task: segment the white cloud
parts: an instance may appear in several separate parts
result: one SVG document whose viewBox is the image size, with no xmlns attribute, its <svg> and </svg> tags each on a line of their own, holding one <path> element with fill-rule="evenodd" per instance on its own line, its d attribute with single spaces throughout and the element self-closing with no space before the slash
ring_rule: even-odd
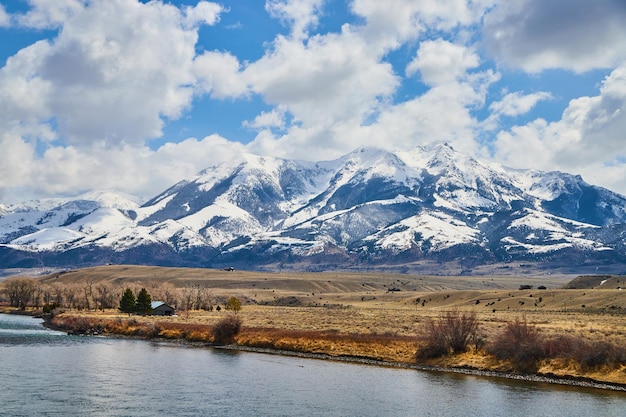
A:
<svg viewBox="0 0 626 417">
<path fill-rule="evenodd" d="M 540 101 L 551 99 L 552 95 L 547 92 L 539 92 L 528 94 L 524 94 L 520 92 L 515 92 L 511 93 L 507 93 L 500 101 L 490 103 L 489 108 L 494 116 L 507 116 L 512 117 L 522 115 L 527 113 Z"/>
<path fill-rule="evenodd" d="M 23 141 L 19 135 L 1 134 L 0 145 L 3 151 L 11 153 L 12 157 L 3 161 L 0 165 L 0 197 L 3 202 L 19 202 L 27 199 L 61 195 L 71 196 L 95 189 L 111 189 L 138 196 L 146 200 L 161 192 L 184 178 L 190 178 L 206 167 L 237 157 L 246 150 L 243 145 L 231 142 L 214 134 L 201 140 L 191 138 L 179 143 L 168 143 L 155 151 L 140 145 L 125 145 L 113 148 L 95 144 L 89 147 L 50 147 L 41 158 L 35 155 L 33 146 Z"/>
<path fill-rule="evenodd" d="M 83 10 L 87 2 L 83 0 L 57 0 L 53 1 L 45 0 L 27 0 L 31 8 L 27 13 L 16 15 L 17 24 L 20 26 L 38 29 L 48 29 L 61 27 L 65 21 Z"/>
<path fill-rule="evenodd" d="M 472 48 L 440 39 L 422 42 L 417 58 L 407 69 L 410 74 L 420 69 L 423 79 L 438 87 L 405 102 L 392 105 L 392 98 L 400 85 L 400 77 L 384 57 L 387 52 L 419 34 L 424 28 L 424 21 L 442 28 L 475 23 L 490 2 L 432 1 L 419 2 L 395 0 L 392 4 L 370 1 L 354 1 L 351 5 L 353 12 L 367 19 L 364 25 L 344 25 L 340 33 L 313 36 L 305 40 L 295 39 L 278 36 L 263 58 L 244 69 L 244 76 L 254 92 L 261 94 L 268 103 L 281 106 L 281 112 L 288 112 L 294 119 L 281 137 L 268 130 L 262 130 L 248 148 L 253 152 L 300 159 L 330 159 L 360 146 L 380 146 L 390 148 L 404 148 L 435 140 L 445 139 L 454 142 L 459 149 L 472 148 L 473 129 L 478 125 L 470 110 L 484 104 L 488 86 L 499 78 L 493 71 L 482 71 L 467 75 L 467 70 L 478 67 L 480 60 Z M 266 121 L 268 113 L 260 118 Z"/>
<path fill-rule="evenodd" d="M 582 72 L 597 68 L 610 68 L 616 66 L 626 58 L 626 17 L 626 8 L 623 0 L 595 0 L 591 2 L 587 0 L 521 0 L 519 1 L 500 1 L 495 9 L 485 17 L 483 36 L 488 51 L 506 66 L 518 67 L 530 72 L 537 72 L 550 68 L 562 68 Z"/>
<path fill-rule="evenodd" d="M 21 187 L 31 185 L 32 172 L 31 171 L 34 165 L 30 162 L 33 160 L 34 148 L 32 145 L 25 143 L 19 135 L 8 132 L 2 132 L 0 135 L 0 149 L 2 149 L 2 154 L 12 156 L 9 158 L 1 158 L 0 169 L 0 197 L 7 198 L 7 191 L 15 187 Z"/>
<path fill-rule="evenodd" d="M 624 132 L 626 132 L 626 65 L 616 69 L 604 80 L 599 95 L 591 97 L 582 97 L 572 100 L 559 121 L 549 123 L 542 119 L 538 119 L 524 126 L 516 126 L 509 130 L 499 133 L 495 144 L 495 158 L 506 165 L 521 168 L 532 167 L 545 170 L 561 170 L 566 172 L 582 174 L 586 180 L 624 193 L 626 189 L 626 178 L 623 174 L 626 167 L 626 148 L 624 148 Z"/>
<path fill-rule="evenodd" d="M 62 29 L 52 43 L 39 42 L 26 48 L 10 59 L 0 75 L 0 85 L 9 85 L 0 98 L 0 108 L 13 108 L 20 109 L 43 122 L 54 116 L 60 136 L 69 143 L 80 146 L 99 140 L 111 144 L 123 143 L 142 143 L 147 138 L 160 137 L 165 118 L 176 119 L 190 106 L 195 78 L 193 72 L 197 28 L 183 28 L 184 22 L 207 20 L 215 21 L 220 7 L 202 1 L 196 8 L 188 8 L 185 16 L 175 7 L 158 2 L 144 4 L 130 0 L 99 1 L 83 4 L 75 1 L 54 2 L 36 1 L 33 9 L 21 19 L 39 27 L 62 24 Z M 27 120 L 17 114 L 16 120 Z"/>
<path fill-rule="evenodd" d="M 290 27 L 292 37 L 299 39 L 305 38 L 309 29 L 313 29 L 317 27 L 319 21 L 318 14 L 320 13 L 325 0 L 267 0 L 265 6 L 266 11 L 272 16 L 279 19 Z"/>
<path fill-rule="evenodd" d="M 9 27 L 11 23 L 11 19 L 9 15 L 2 4 L 0 4 L 0 28 L 5 27 Z"/>
<path fill-rule="evenodd" d="M 194 28 L 201 24 L 214 25 L 219 21 L 220 15 L 224 10 L 223 6 L 218 4 L 205 1 L 199 1 L 195 7 L 187 6 L 184 10 L 184 15 L 185 17 L 184 22 L 186 28 Z"/>
<path fill-rule="evenodd" d="M 21 50 L 15 55 L 7 59 L 6 65 L 0 69 L 0 127 L 5 131 L 12 129 L 16 125 L 21 125 L 22 130 L 28 126 L 37 126 L 40 121 L 44 122 L 52 116 L 49 101 L 53 87 L 50 82 L 38 76 L 37 70 L 41 67 L 45 58 L 51 52 L 51 45 L 46 41 L 39 41 Z"/>
<path fill-rule="evenodd" d="M 216 98 L 236 98 L 246 94 L 249 91 L 245 81 L 240 73 L 241 65 L 236 57 L 227 52 L 206 51 L 194 60 L 193 71 L 197 79 L 197 87 L 200 92 L 207 93 Z"/>
<path fill-rule="evenodd" d="M 406 41 L 415 39 L 427 29 L 443 30 L 445 31 L 454 29 L 460 26 L 467 26 L 477 23 L 495 0 L 390 0 L 386 1 L 374 0 L 354 0 L 351 4 L 352 11 L 357 15 L 366 19 L 365 37 L 373 48 L 380 48 L 381 50 L 394 49 Z"/>
<path fill-rule="evenodd" d="M 383 61 L 376 51 L 365 41 L 357 29 L 344 26 L 341 32 L 313 36 L 305 41 L 278 36 L 264 57 L 246 67 L 242 74 L 253 91 L 262 96 L 266 102 L 277 107 L 280 112 L 286 114 L 289 121 L 279 138 L 268 129 L 262 130 L 248 147 L 251 152 L 300 159 L 330 159 L 359 145 L 352 138 L 361 125 L 369 123 L 386 107 L 390 97 L 399 85 L 399 77 L 395 74 L 391 65 Z"/>
<path fill-rule="evenodd" d="M 371 110 L 376 108 L 379 98 L 387 96 L 393 93 L 398 84 L 398 80 L 390 64 L 380 61 L 378 56 L 374 55 L 362 38 L 347 29 L 340 34 L 318 35 L 310 38 L 306 43 L 278 36 L 271 49 L 264 57 L 248 66 L 244 71 L 244 76 L 254 91 L 262 95 L 268 103 L 282 106 L 293 115 L 296 120 L 306 126 L 328 126 L 338 121 L 364 118 Z"/>
<path fill-rule="evenodd" d="M 394 105 L 381 114 L 377 122 L 369 126 L 363 127 L 361 132 L 366 134 L 372 144 L 382 143 L 384 147 L 395 149 L 407 149 L 418 145 L 435 141 L 448 141 L 458 150 L 472 153 L 476 147 L 474 140 L 478 122 L 472 114 L 472 109 L 479 108 L 483 105 L 488 87 L 500 77 L 491 71 L 487 71 L 463 81 L 451 82 L 433 87 L 422 95 L 406 102 Z"/>
<path fill-rule="evenodd" d="M 195 160 L 195 156 L 215 155 L 215 147 L 202 142 L 209 152 L 201 152 L 193 141 L 154 152 L 144 146 L 146 139 L 160 136 L 165 120 L 178 118 L 190 106 L 196 84 L 194 61 L 198 27 L 189 24 L 216 21 L 221 7 L 204 1 L 184 12 L 173 6 L 159 2 L 141 3 L 133 0 L 89 1 L 33 1 L 31 11 L 15 18 L 19 25 L 40 28 L 62 28 L 54 39 L 36 42 L 9 58 L 0 71 L 0 140 L 3 151 L 0 155 L 0 195 L 14 200 L 32 195 L 71 194 L 93 188 L 124 188 L 125 192 L 142 194 L 159 191 L 184 175 L 188 176 L 205 167 L 206 161 Z M 175 149 L 189 149 L 190 154 L 176 162 L 168 161 L 166 156 Z M 226 95 L 223 76 L 215 93 Z"/>
<path fill-rule="evenodd" d="M 284 112 L 279 109 L 274 109 L 268 112 L 263 112 L 259 115 L 252 121 L 244 121 L 243 125 L 249 128 L 262 130 L 265 129 L 273 129 L 271 128 L 284 129 L 285 127 L 285 116 Z"/>
<path fill-rule="evenodd" d="M 477 54 L 469 48 L 463 45 L 454 44 L 439 38 L 434 40 L 429 40 L 421 42 L 416 56 L 407 66 L 406 70 L 407 76 L 411 76 L 415 74 L 419 71 L 423 82 L 432 86 L 452 82 L 459 78 L 463 77 L 469 69 L 475 68 L 479 65 L 480 60 Z"/>
<path fill-rule="evenodd" d="M 352 0 L 348 6 L 357 19 L 334 33 L 314 34 L 330 2 L 323 0 L 268 0 L 265 10 L 288 26 L 289 35 L 276 35 L 259 60 L 249 62 L 236 55 L 237 49 L 196 52 L 204 43 L 197 43 L 199 24 L 217 24 L 224 7 L 205 1 L 180 9 L 162 1 L 112 0 L 32 0 L 30 13 L 9 17 L 0 4 L 0 24 L 60 30 L 54 38 L 32 44 L 8 59 L 0 71 L 0 170 L 0 196 L 74 194 L 97 187 L 115 189 L 149 198 L 176 182 L 218 162 L 248 152 L 310 160 L 334 158 L 359 146 L 409 148 L 431 141 L 448 140 L 458 150 L 473 153 L 493 149 L 493 157 L 507 165 L 523 168 L 557 169 L 582 174 L 588 180 L 626 191 L 624 136 L 626 125 L 626 64 L 616 69 L 604 80 L 597 96 L 572 99 L 559 121 L 549 123 L 541 119 L 497 133 L 501 121 L 530 113 L 540 102 L 553 98 L 549 91 L 525 93 L 492 86 L 501 78 L 493 62 L 486 61 L 476 42 L 485 12 L 484 45 L 501 63 L 535 72 L 548 68 L 565 68 L 577 71 L 626 63 L 625 29 L 612 23 L 626 15 L 616 0 L 599 0 L 592 8 L 587 0 L 522 1 L 511 2 L 488 0 Z M 200 140 L 192 138 L 151 150 L 145 141 L 162 135 L 163 125 L 186 114 L 199 94 L 207 99 L 247 100 L 259 98 L 272 107 L 241 124 L 258 132 L 256 138 L 247 146 L 213 135 Z M 477 144 L 486 135 L 497 135 L 496 142 Z M 487 104 L 494 94 L 500 100 Z M 422 85 L 409 77 L 421 78 Z M 422 90 L 410 91 L 417 84 Z"/>
</svg>

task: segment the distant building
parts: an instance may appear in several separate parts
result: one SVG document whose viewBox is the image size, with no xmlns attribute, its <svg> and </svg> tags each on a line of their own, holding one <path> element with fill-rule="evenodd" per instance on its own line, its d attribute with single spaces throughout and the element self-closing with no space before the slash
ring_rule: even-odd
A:
<svg viewBox="0 0 626 417">
<path fill-rule="evenodd" d="M 165 316 L 169 316 L 174 315 L 175 311 L 173 307 L 170 306 L 164 302 L 160 301 L 153 301 L 151 302 L 152 314 L 154 315 Z"/>
<path fill-rule="evenodd" d="M 533 288 L 533 286 L 531 285 L 520 285 L 519 289 L 522 290 L 528 290 Z"/>
</svg>

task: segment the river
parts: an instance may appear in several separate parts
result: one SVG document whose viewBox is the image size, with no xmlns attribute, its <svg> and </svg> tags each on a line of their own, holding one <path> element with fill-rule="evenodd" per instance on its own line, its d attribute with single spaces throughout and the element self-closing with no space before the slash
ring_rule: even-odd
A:
<svg viewBox="0 0 626 417">
<path fill-rule="evenodd" d="M 0 416 L 334 416 L 596 416 L 626 416 L 626 393 L 478 376 L 420 371 L 199 347 L 171 343 L 98 337 L 71 336 L 44 328 L 39 320 L 27 317 L 0 314 Z"/>
</svg>

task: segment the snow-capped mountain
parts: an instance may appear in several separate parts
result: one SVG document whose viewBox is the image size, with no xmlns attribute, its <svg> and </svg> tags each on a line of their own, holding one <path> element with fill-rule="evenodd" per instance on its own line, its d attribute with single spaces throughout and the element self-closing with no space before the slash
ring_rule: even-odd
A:
<svg viewBox="0 0 626 417">
<path fill-rule="evenodd" d="M 93 193 L 74 199 L 38 201 L 18 206 L 0 205 L 0 266 L 83 265 L 107 262 L 201 266 L 232 265 L 258 267 L 288 263 L 304 265 L 319 264 L 329 267 L 404 265 L 426 260 L 459 262 L 469 268 L 482 264 L 530 261 L 570 264 L 575 263 L 617 264 L 626 263 L 626 197 L 584 182 L 581 177 L 559 172 L 514 170 L 480 162 L 441 143 L 393 153 L 373 148 L 360 148 L 334 161 L 306 162 L 250 155 L 202 170 L 196 177 L 177 184 L 140 206 L 128 198 L 112 193 Z"/>
</svg>

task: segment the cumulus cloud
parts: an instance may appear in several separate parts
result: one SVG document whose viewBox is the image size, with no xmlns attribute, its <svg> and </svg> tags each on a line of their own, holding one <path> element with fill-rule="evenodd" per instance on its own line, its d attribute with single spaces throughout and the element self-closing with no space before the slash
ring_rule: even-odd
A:
<svg viewBox="0 0 626 417">
<path fill-rule="evenodd" d="M 483 31 L 484 40 L 487 50 L 504 65 L 523 69 L 530 72 L 537 72 L 551 68 L 563 68 L 581 72 L 597 68 L 611 68 L 621 63 L 626 57 L 626 24 L 626 6 L 623 0 L 596 0 L 592 2 L 585 0 L 521 0 L 519 1 L 502 1 L 486 16 Z"/>
<path fill-rule="evenodd" d="M 220 4 L 203 1 L 199 1 L 196 6 L 187 6 L 184 10 L 184 24 L 186 28 L 194 28 L 202 24 L 213 25 L 217 23 L 220 17 L 220 14 L 225 10 Z"/>
<path fill-rule="evenodd" d="M 2 4 L 0 4 L 0 28 L 5 27 L 9 27 L 11 22 L 9 21 L 11 20 L 9 15 Z"/>
<path fill-rule="evenodd" d="M 362 132 L 370 138 L 373 144 L 383 138 L 386 146 L 398 149 L 404 149 L 431 142 L 444 140 L 452 143 L 457 150 L 473 153 L 476 148 L 475 137 L 475 131 L 478 126 L 478 122 L 472 113 L 473 109 L 479 108 L 483 105 L 489 86 L 498 80 L 499 75 L 491 71 L 486 71 L 465 79 L 434 86 L 422 95 L 413 99 L 393 106 L 381 115 L 376 123 L 362 128 Z"/>
<path fill-rule="evenodd" d="M 195 65 L 198 24 L 217 22 L 222 7 L 206 1 L 183 10 L 160 2 L 142 3 L 132 0 L 90 1 L 51 1 L 32 0 L 29 12 L 9 18 L 20 26 L 40 29 L 61 28 L 55 38 L 31 44 L 7 59 L 6 65 L 0 69 L 0 141 L 4 152 L 0 155 L 0 193 L 22 193 L 27 196 L 26 189 L 46 196 L 56 192 L 63 193 L 91 188 L 123 185 L 130 192 L 153 189 L 152 183 L 164 185 L 166 175 L 168 183 L 182 174 L 189 175 L 189 170 L 174 168 L 161 171 L 155 168 L 169 164 L 160 163 L 152 166 L 147 163 L 156 159 L 145 146 L 146 139 L 160 137 L 165 121 L 179 118 L 189 108 L 198 82 Z M 221 89 L 229 88 L 221 80 L 215 94 L 226 94 Z M 198 161 L 193 167 L 193 172 L 203 168 L 205 164 Z"/>
<path fill-rule="evenodd" d="M 215 3 L 202 1 L 178 8 L 168 2 L 127 0 L 31 0 L 29 12 L 10 16 L 0 4 L 0 26 L 54 30 L 56 35 L 28 46 L 9 58 L 0 73 L 0 196 L 74 194 L 94 188 L 115 188 L 147 199 L 176 182 L 218 162 L 247 152 L 310 160 L 334 158 L 359 146 L 378 146 L 401 150 L 428 142 L 447 140 L 457 149 L 471 153 L 488 152 L 495 160 L 520 168 L 556 169 L 601 177 L 601 184 L 626 191 L 623 139 L 626 126 L 626 76 L 625 29 L 614 22 L 626 20 L 620 0 L 574 1 L 434 0 L 354 0 L 348 3 L 351 19 L 334 32 L 315 33 L 331 2 L 324 0 L 267 0 L 264 10 L 289 28 L 261 46 L 262 57 L 246 62 L 237 48 L 201 50 L 212 42 L 198 42 L 200 25 L 216 25 L 227 10 Z M 538 104 L 560 94 L 522 84 L 530 93 L 505 89 L 498 82 L 512 73 L 501 72 L 490 57 L 496 57 L 499 63 L 535 73 L 551 67 L 583 72 L 595 68 L 610 68 L 612 72 L 599 87 L 598 94 L 572 99 L 558 121 L 548 122 L 532 115 Z M 188 115 L 195 104 L 205 100 L 225 100 L 258 109 L 258 115 L 247 113 L 239 126 L 254 131 L 256 136 L 247 146 L 210 133 L 216 128 L 208 125 L 205 139 L 190 138 L 175 144 L 164 138 L 161 148 L 149 148 L 150 139 L 162 136 L 165 124 Z M 511 127 L 514 119 L 524 114 L 533 122 Z"/>
<path fill-rule="evenodd" d="M 257 129 L 259 130 L 276 128 L 279 129 L 285 129 L 285 115 L 283 110 L 277 108 L 267 112 L 263 112 L 259 115 L 252 121 L 244 121 L 244 126 L 253 129 Z"/>
<path fill-rule="evenodd" d="M 52 116 L 49 101 L 53 87 L 50 82 L 38 76 L 38 70 L 42 65 L 45 58 L 50 52 L 52 46 L 46 41 L 39 41 L 21 50 L 15 55 L 9 58 L 5 66 L 0 69 L 0 123 L 4 131 L 20 126 L 20 130 L 31 128 L 36 129 L 40 121 L 45 121 Z"/>
<path fill-rule="evenodd" d="M 321 11 L 325 0 L 267 0 L 264 8 L 274 17 L 279 19 L 291 28 L 291 35 L 295 38 L 300 39 L 306 37 L 308 30 L 317 27 L 319 20 L 318 15 Z"/>
<path fill-rule="evenodd" d="M 245 95 L 248 91 L 248 87 L 240 72 L 241 65 L 236 57 L 227 52 L 206 51 L 194 60 L 193 68 L 193 72 L 197 80 L 197 89 L 199 93 L 205 93 L 209 94 L 213 97 L 221 99 L 228 98 L 236 98 Z"/>
<path fill-rule="evenodd" d="M 417 39 L 419 35 L 428 29 L 441 30 L 445 31 L 475 24 L 496 0 L 477 0 L 473 1 L 463 0 L 391 0 L 387 1 L 371 0 L 356 0 L 351 3 L 352 11 L 357 15 L 363 17 L 367 22 L 364 33 L 368 42 L 376 48 L 387 49 L 394 49 L 407 40 Z"/>
<path fill-rule="evenodd" d="M 243 71 L 252 91 L 262 96 L 268 104 L 281 105 L 281 111 L 294 116 L 280 136 L 269 128 L 261 131 L 249 147 L 253 152 L 298 158 L 328 159 L 349 151 L 358 146 L 381 146 L 389 148 L 405 148 L 434 140 L 458 141 L 458 149 L 471 149 L 472 134 L 477 122 L 471 111 L 484 102 L 488 86 L 498 79 L 498 74 L 491 71 L 476 71 L 475 75 L 466 72 L 479 66 L 480 60 L 473 48 L 440 38 L 419 42 L 416 57 L 408 66 L 406 72 L 413 76 L 419 71 L 423 81 L 436 88 L 403 102 L 394 103 L 394 96 L 400 87 L 402 78 L 385 58 L 386 53 L 405 42 L 412 43 L 429 24 L 439 28 L 458 28 L 463 25 L 475 23 L 491 2 L 444 1 L 412 1 L 394 0 L 391 4 L 365 0 L 357 0 L 350 4 L 351 10 L 366 21 L 361 25 L 344 25 L 339 33 L 317 34 L 303 40 L 278 36 L 263 58 L 251 64 Z M 267 113 L 258 120 L 267 120 Z"/>
<path fill-rule="evenodd" d="M 0 197 L 6 197 L 2 191 L 18 187 L 32 185 L 31 181 L 32 175 L 31 171 L 34 166 L 31 162 L 34 158 L 34 146 L 23 141 L 20 135 L 10 132 L 2 132 L 0 135 L 0 148 L 5 155 L 11 155 L 10 159 L 6 157 L 1 158 L 0 169 Z"/>
<path fill-rule="evenodd" d="M 28 2 L 31 8 L 27 13 L 16 15 L 16 21 L 19 26 L 38 29 L 51 29 L 61 27 L 67 19 L 83 10 L 87 2 L 84 0 L 56 0 L 52 2 L 45 0 L 29 0 Z"/>
<path fill-rule="evenodd" d="M 428 40 L 421 43 L 417 52 L 417 56 L 409 63 L 406 69 L 407 76 L 411 76 L 419 71 L 423 82 L 432 86 L 452 82 L 466 74 L 468 70 L 477 67 L 480 61 L 478 55 L 469 48 L 463 45 L 454 44 L 439 38 L 435 40 Z"/>
<path fill-rule="evenodd" d="M 626 190 L 626 180 L 623 174 L 626 164 L 626 150 L 624 146 L 624 132 L 626 132 L 626 66 L 621 66 L 614 70 L 604 81 L 597 96 L 577 98 L 571 101 L 562 116 L 561 120 L 549 123 L 542 119 L 538 119 L 526 125 L 514 127 L 507 131 L 500 132 L 494 145 L 496 150 L 495 158 L 507 165 L 522 168 L 533 167 L 545 170 L 561 170 L 574 173 L 581 173 L 589 182 L 601 184 L 612 189 Z"/>
<path fill-rule="evenodd" d="M 275 41 L 271 50 L 264 57 L 248 66 L 244 71 L 244 76 L 253 90 L 264 97 L 267 102 L 274 105 L 281 105 L 293 114 L 294 118 L 305 126 L 314 125 L 327 126 L 339 120 L 360 119 L 377 105 L 379 97 L 389 96 L 397 86 L 398 80 L 390 64 L 380 61 L 379 57 L 373 54 L 362 38 L 348 29 L 339 34 L 317 35 L 308 39 L 307 43 L 279 36 Z"/>
<path fill-rule="evenodd" d="M 62 24 L 63 28 L 52 42 L 43 41 L 29 46 L 10 59 L 0 75 L 0 84 L 6 84 L 0 107 L 16 108 L 45 123 L 53 116 L 60 136 L 68 143 L 79 146 L 98 141 L 113 144 L 124 142 L 142 143 L 147 138 L 160 137 L 165 118 L 176 119 L 190 106 L 195 78 L 193 72 L 197 27 L 189 28 L 183 26 L 190 21 L 215 21 L 220 7 L 202 1 L 194 8 L 187 8 L 185 16 L 175 7 L 158 2 L 144 4 L 128 0 L 83 2 L 66 0 L 62 2 L 35 1 L 32 10 L 21 17 L 22 24 L 40 27 Z"/>
<path fill-rule="evenodd" d="M 192 177 L 198 172 L 208 166 L 237 157 L 246 150 L 244 145 L 231 142 L 217 135 L 212 135 L 200 140 L 191 138 L 178 143 L 168 143 L 156 150 L 140 145 L 125 144 L 118 147 L 107 147 L 97 143 L 88 149 L 74 146 L 54 147 L 47 149 L 42 157 L 37 156 L 33 146 L 21 140 L 19 135 L 0 134 L 0 145 L 4 151 L 12 153 L 12 158 L 4 160 L 0 167 L 0 196 L 3 202 L 18 202 L 26 199 L 64 195 L 70 196 L 93 190 L 96 182 L 98 189 L 109 189 L 122 191 L 146 199 L 150 198 L 183 179 Z"/>
<path fill-rule="evenodd" d="M 528 94 L 524 94 L 520 92 L 515 92 L 511 93 L 507 93 L 500 101 L 493 102 L 488 106 L 494 116 L 507 116 L 512 117 L 522 115 L 528 113 L 538 102 L 549 99 L 553 96 L 547 92 L 539 92 Z"/>
</svg>

